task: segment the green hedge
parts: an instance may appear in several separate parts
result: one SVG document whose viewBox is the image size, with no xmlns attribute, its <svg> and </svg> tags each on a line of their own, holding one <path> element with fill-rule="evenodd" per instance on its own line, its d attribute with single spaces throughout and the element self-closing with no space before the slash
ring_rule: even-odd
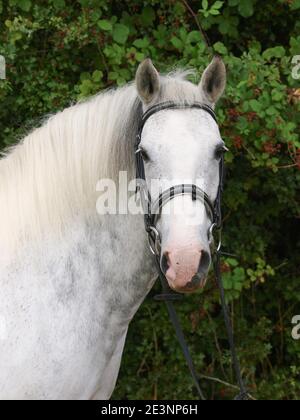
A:
<svg viewBox="0 0 300 420">
<path fill-rule="evenodd" d="M 223 135 L 230 151 L 227 155 L 227 181 L 224 203 L 225 226 L 224 243 L 226 250 L 236 255 L 224 259 L 222 268 L 227 296 L 230 305 L 243 371 L 251 391 L 255 398 L 300 399 L 300 343 L 291 339 L 291 318 L 300 313 L 299 220 L 300 142 L 299 138 L 300 80 L 292 79 L 292 57 L 300 54 L 300 0 L 269 0 L 187 1 L 171 0 L 167 1 L 51 0 L 0 0 L 0 52 L 7 60 L 7 80 L 0 80 L 0 147 L 11 145 L 31 127 L 38 125 L 40 117 L 66 107 L 73 101 L 90 95 L 110 86 L 121 85 L 132 79 L 139 62 L 149 55 L 159 70 L 164 72 L 178 66 L 198 69 L 200 75 L 210 59 L 213 50 L 223 56 L 228 68 L 228 85 L 226 94 L 217 110 Z M 163 305 L 154 302 L 149 295 L 130 328 L 120 375 L 114 397 L 123 399 L 162 398 L 195 398 L 194 390 Z M 178 307 L 198 369 L 205 375 L 233 383 L 228 347 L 215 283 L 212 278 L 204 292 L 187 298 Z M 212 399 L 232 398 L 236 390 L 208 379 L 203 381 L 205 392 Z M 214 49 L 207 49 L 199 30 L 199 21 L 208 34 Z"/>
</svg>

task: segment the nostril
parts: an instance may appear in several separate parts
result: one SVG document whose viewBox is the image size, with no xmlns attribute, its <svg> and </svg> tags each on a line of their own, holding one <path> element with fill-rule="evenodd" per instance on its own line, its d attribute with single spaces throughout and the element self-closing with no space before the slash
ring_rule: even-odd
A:
<svg viewBox="0 0 300 420">
<path fill-rule="evenodd" d="M 211 263 L 211 259 L 210 254 L 206 251 L 202 251 L 201 253 L 201 257 L 198 269 L 198 273 L 203 276 L 207 274 L 209 267 Z"/>
<path fill-rule="evenodd" d="M 169 260 L 169 252 L 167 251 L 168 252 L 164 252 L 164 253 L 161 260 L 161 268 L 163 273 L 166 274 L 166 273 L 169 268 L 170 263 Z"/>
</svg>

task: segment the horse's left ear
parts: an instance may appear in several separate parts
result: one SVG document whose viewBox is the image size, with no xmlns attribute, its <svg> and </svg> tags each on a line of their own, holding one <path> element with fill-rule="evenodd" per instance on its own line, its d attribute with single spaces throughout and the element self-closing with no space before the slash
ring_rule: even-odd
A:
<svg viewBox="0 0 300 420">
<path fill-rule="evenodd" d="M 145 103 L 149 103 L 158 95 L 160 87 L 159 73 L 158 72 L 150 59 L 145 59 L 139 66 L 137 70 L 136 77 L 136 86 L 140 97 Z"/>
<path fill-rule="evenodd" d="M 224 62 L 220 56 L 215 56 L 212 61 L 203 73 L 199 86 L 209 103 L 213 105 L 217 102 L 223 93 L 226 85 L 226 68 Z"/>
</svg>

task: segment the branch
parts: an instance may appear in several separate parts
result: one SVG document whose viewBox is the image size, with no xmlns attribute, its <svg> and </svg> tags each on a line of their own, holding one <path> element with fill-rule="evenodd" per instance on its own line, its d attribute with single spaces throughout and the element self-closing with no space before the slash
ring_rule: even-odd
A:
<svg viewBox="0 0 300 420">
<path fill-rule="evenodd" d="M 207 48 L 212 49 L 212 47 L 209 39 L 206 33 L 203 29 L 201 24 L 196 13 L 193 10 L 189 4 L 187 0 L 181 0 L 183 4 L 189 12 L 194 19 L 199 30 L 207 47 Z"/>
<path fill-rule="evenodd" d="M 282 166 L 278 166 L 275 168 L 280 169 L 287 169 L 292 168 L 298 166 L 296 163 L 294 164 L 286 165 Z"/>
<path fill-rule="evenodd" d="M 239 387 L 235 385 L 229 383 L 218 378 L 213 377 L 200 374 L 199 376 L 200 378 L 208 380 L 219 383 L 228 387 L 239 391 Z M 248 394 L 250 400 L 257 400 L 250 394 Z"/>
</svg>

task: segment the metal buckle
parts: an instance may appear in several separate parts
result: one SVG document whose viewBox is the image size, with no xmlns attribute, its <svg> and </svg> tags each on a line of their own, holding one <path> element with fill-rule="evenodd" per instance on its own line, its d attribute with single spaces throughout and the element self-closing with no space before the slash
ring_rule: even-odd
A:
<svg viewBox="0 0 300 420">
<path fill-rule="evenodd" d="M 214 252 L 219 252 L 222 246 L 222 229 L 218 227 L 216 223 L 213 223 L 210 228 L 208 233 L 210 246 L 212 250 L 212 254 Z M 215 232 L 217 232 L 217 241 L 215 241 Z M 216 245 L 217 242 L 217 247 Z"/>
<path fill-rule="evenodd" d="M 149 228 L 148 235 L 148 242 L 151 253 L 155 256 L 159 256 L 160 254 L 160 246 L 161 242 L 160 239 L 160 235 L 158 231 L 154 226 L 150 226 Z"/>
</svg>

